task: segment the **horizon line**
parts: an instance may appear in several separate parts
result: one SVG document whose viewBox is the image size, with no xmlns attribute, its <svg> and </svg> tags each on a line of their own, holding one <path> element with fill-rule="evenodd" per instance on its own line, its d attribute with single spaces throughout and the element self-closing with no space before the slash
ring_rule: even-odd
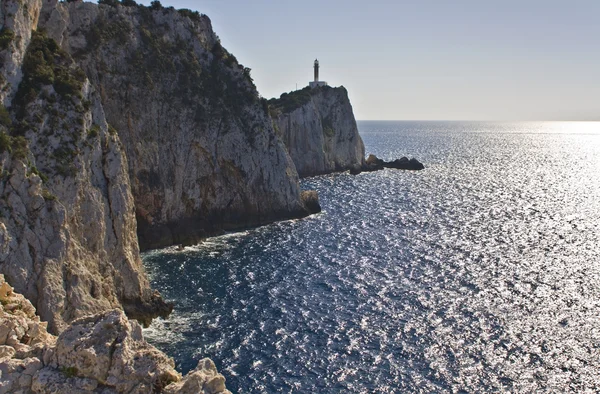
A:
<svg viewBox="0 0 600 394">
<path fill-rule="evenodd" d="M 533 122 L 554 122 L 558 123 L 563 122 L 576 122 L 593 123 L 600 122 L 600 119 L 586 120 L 521 120 L 514 120 L 506 119 L 508 120 L 488 119 L 356 119 L 356 121 L 367 121 L 390 122 L 495 122 Z"/>
</svg>

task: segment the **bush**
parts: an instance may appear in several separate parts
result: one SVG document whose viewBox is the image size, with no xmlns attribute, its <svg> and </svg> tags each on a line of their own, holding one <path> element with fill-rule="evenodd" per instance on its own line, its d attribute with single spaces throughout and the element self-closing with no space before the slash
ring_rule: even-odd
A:
<svg viewBox="0 0 600 394">
<path fill-rule="evenodd" d="M 13 137 L 11 142 L 13 158 L 18 159 L 26 159 L 28 152 L 28 144 L 26 139 L 22 136 Z"/>
<path fill-rule="evenodd" d="M 269 104 L 273 107 L 281 110 L 285 113 L 288 113 L 304 105 L 310 101 L 312 96 L 310 87 L 306 87 L 302 89 L 288 93 L 282 93 L 279 99 L 274 99 L 269 100 Z"/>
<path fill-rule="evenodd" d="M 119 1 L 117 0 L 98 0 L 98 4 L 103 4 L 115 7 L 119 4 Z"/>
<path fill-rule="evenodd" d="M 57 197 L 51 193 L 48 189 L 44 188 L 42 190 L 42 194 L 43 198 L 47 201 L 53 201 L 57 199 Z M 74 375 L 77 373 L 73 374 Z"/>
<path fill-rule="evenodd" d="M 10 117 L 10 115 L 7 109 L 2 105 L 0 105 L 0 125 L 4 126 L 8 128 L 12 125 L 12 121 Z"/>
<path fill-rule="evenodd" d="M 9 29 L 4 27 L 0 32 L 0 50 L 4 50 L 8 48 L 9 44 L 14 40 L 15 35 L 13 31 Z"/>
<path fill-rule="evenodd" d="M 0 153 L 3 153 L 7 151 L 10 153 L 12 150 L 12 144 L 11 137 L 4 132 L 5 131 L 0 131 Z"/>
<path fill-rule="evenodd" d="M 44 85 L 53 85 L 57 93 L 62 96 L 73 95 L 79 95 L 86 77 L 84 72 L 79 67 L 71 67 L 72 63 L 68 54 L 62 50 L 54 40 L 48 37 L 42 32 L 34 31 L 23 62 L 23 78 L 16 96 L 16 103 L 22 107 L 36 98 L 38 93 Z"/>
<path fill-rule="evenodd" d="M 188 9 L 179 9 L 178 11 L 181 16 L 187 17 L 191 20 L 194 21 L 199 22 L 201 18 L 201 14 L 197 11 L 193 11 Z"/>
<path fill-rule="evenodd" d="M 101 130 L 99 126 L 98 125 L 94 125 L 89 129 L 88 134 L 88 138 L 93 138 L 97 137 Z"/>
<path fill-rule="evenodd" d="M 47 183 L 48 181 L 48 177 L 44 174 L 39 171 L 36 166 L 31 166 L 29 171 L 28 174 L 29 175 L 33 174 L 37 175 L 41 179 L 43 183 Z"/>
</svg>

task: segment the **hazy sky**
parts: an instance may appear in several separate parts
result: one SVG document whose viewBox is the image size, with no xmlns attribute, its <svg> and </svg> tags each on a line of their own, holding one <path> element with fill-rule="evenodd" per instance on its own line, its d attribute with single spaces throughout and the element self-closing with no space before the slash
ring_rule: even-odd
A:
<svg viewBox="0 0 600 394">
<path fill-rule="evenodd" d="M 312 65 L 315 58 L 321 62 L 321 78 L 336 86 L 343 85 L 348 89 L 357 119 L 393 119 L 586 120 L 600 120 L 600 0 L 454 0 L 413 0 L 409 1 L 391 0 L 303 0 L 205 0 L 162 0 L 162 5 L 197 10 L 208 15 L 223 44 L 241 63 L 250 68 L 260 93 L 269 98 L 306 86 L 313 76 Z"/>
</svg>

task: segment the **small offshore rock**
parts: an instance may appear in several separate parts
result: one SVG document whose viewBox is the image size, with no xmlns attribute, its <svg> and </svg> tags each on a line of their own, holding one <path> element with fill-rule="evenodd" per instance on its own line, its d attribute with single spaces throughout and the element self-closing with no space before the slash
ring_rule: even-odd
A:
<svg viewBox="0 0 600 394">
<path fill-rule="evenodd" d="M 318 213 L 321 212 L 321 207 L 319 201 L 318 193 L 312 189 L 308 191 L 303 191 L 301 194 L 301 199 L 305 207 L 310 214 Z"/>
<path fill-rule="evenodd" d="M 381 170 L 384 168 L 391 168 L 396 169 L 411 170 L 415 171 L 424 169 L 424 165 L 415 158 L 411 158 L 410 160 L 406 157 L 387 162 L 379 158 L 373 154 L 370 154 L 366 160 L 364 165 L 362 169 L 364 171 L 376 171 Z"/>
</svg>

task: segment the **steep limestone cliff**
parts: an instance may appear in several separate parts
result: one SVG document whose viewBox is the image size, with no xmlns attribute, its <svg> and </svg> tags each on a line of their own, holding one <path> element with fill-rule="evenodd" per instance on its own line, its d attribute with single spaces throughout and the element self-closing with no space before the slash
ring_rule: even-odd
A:
<svg viewBox="0 0 600 394">
<path fill-rule="evenodd" d="M 100 96 L 82 71 L 58 45 L 44 34 L 35 31 L 42 5 L 42 0 L 10 0 L 1 2 L 1 13 L 0 80 L 3 101 L 0 110 L 0 271 L 15 288 L 33 302 L 43 320 L 48 321 L 51 332 L 60 332 L 72 319 L 109 309 L 122 307 L 130 316 L 144 320 L 161 313 L 168 313 L 169 307 L 151 290 L 143 269 L 137 244 L 134 203 L 130 190 L 126 158 L 117 134 L 110 132 L 101 104 Z"/>
<path fill-rule="evenodd" d="M 207 16 L 168 8 L 133 6 L 51 2 L 44 5 L 40 23 L 57 42 L 76 59 L 100 94 L 107 121 L 117 130 L 126 151 L 137 215 L 140 246 L 144 249 L 194 241 L 216 231 L 256 225 L 279 219 L 304 216 L 308 213 L 302 204 L 296 170 L 280 138 L 275 134 L 265 100 L 260 99 L 247 69 L 222 47 Z"/>
<path fill-rule="evenodd" d="M 295 165 L 300 176 L 304 177 L 346 170 L 360 170 L 365 164 L 365 154 L 364 145 L 358 131 L 355 119 L 346 89 L 342 87 L 334 88 L 325 86 L 313 89 L 307 88 L 287 94 L 282 94 L 280 98 L 270 100 L 271 115 Z"/>
</svg>

